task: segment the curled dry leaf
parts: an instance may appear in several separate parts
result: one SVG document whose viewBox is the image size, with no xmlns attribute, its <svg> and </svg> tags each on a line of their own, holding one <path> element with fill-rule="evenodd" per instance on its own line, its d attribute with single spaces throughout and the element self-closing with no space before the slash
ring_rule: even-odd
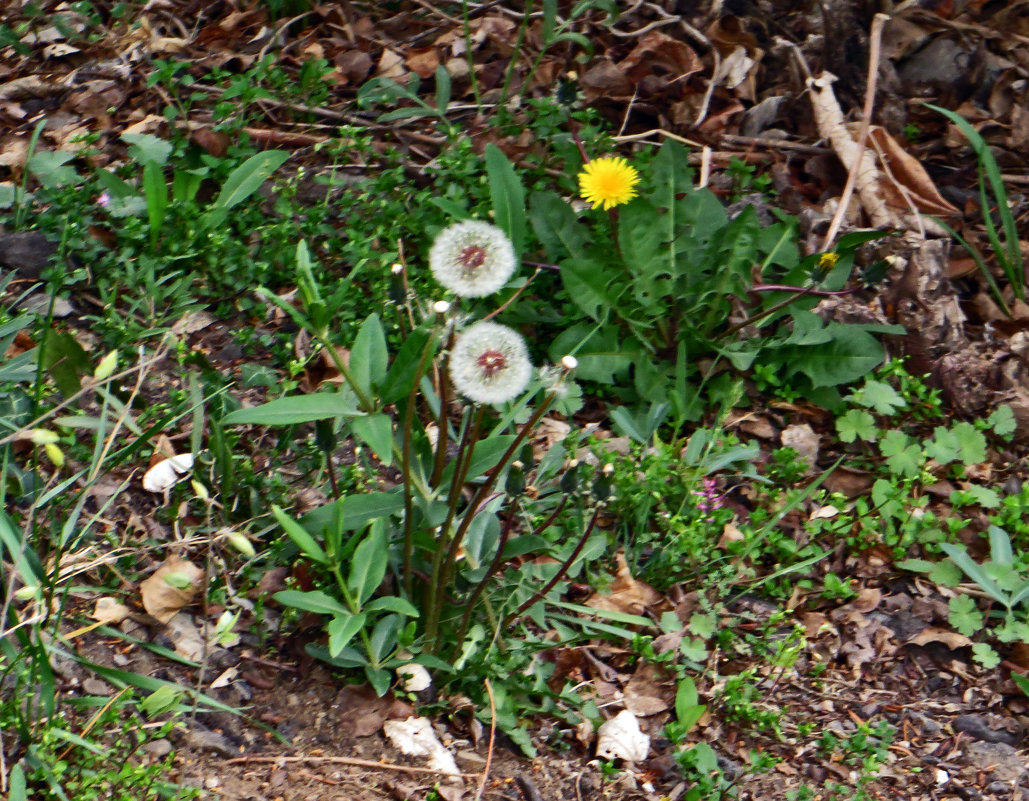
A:
<svg viewBox="0 0 1029 801">
<path fill-rule="evenodd" d="M 144 608 L 149 614 L 163 624 L 167 624 L 179 610 L 190 604 L 200 589 L 203 574 L 203 570 L 187 560 L 174 556 L 168 559 L 149 577 L 140 584 L 140 592 Z"/>
<path fill-rule="evenodd" d="M 630 680 L 624 689 L 625 703 L 628 710 L 636 715 L 644 717 L 657 714 L 670 708 L 674 701 L 676 689 L 674 677 L 663 665 L 641 662 Z"/>
<path fill-rule="evenodd" d="M 414 663 L 403 666 L 397 669 L 397 675 L 400 680 L 402 688 L 405 692 L 418 693 L 428 689 L 432 684 L 432 677 L 426 668 L 422 665 Z"/>
<path fill-rule="evenodd" d="M 179 481 L 192 469 L 194 458 L 191 454 L 180 454 L 169 458 L 163 459 L 154 464 L 144 475 L 142 479 L 142 485 L 145 490 L 156 493 L 162 493 L 167 491 Z"/>
<path fill-rule="evenodd" d="M 456 776 L 460 774 L 453 756 L 446 750 L 437 737 L 428 718 L 411 716 L 404 720 L 387 720 L 383 725 L 383 730 L 388 739 L 403 753 L 410 756 L 423 756 L 429 758 L 429 767 L 447 775 Z"/>
<path fill-rule="evenodd" d="M 971 647 L 973 643 L 971 639 L 957 632 L 936 627 L 927 627 L 906 642 L 911 645 L 924 645 L 930 642 L 938 642 L 943 644 L 949 649 L 953 650 L 964 647 Z"/>
<path fill-rule="evenodd" d="M 602 724 L 598 731 L 597 758 L 608 760 L 619 759 L 632 763 L 643 762 L 647 757 L 651 738 L 641 731 L 636 715 L 627 710 L 623 710 L 618 715 Z"/>
<path fill-rule="evenodd" d="M 111 597 L 106 596 L 97 599 L 92 616 L 95 620 L 99 621 L 105 624 L 116 624 L 126 619 L 130 614 L 130 609 Z"/>
<path fill-rule="evenodd" d="M 830 142 L 833 149 L 845 168 L 850 169 L 855 163 L 859 163 L 855 179 L 856 193 L 873 227 L 886 229 L 899 227 L 897 217 L 887 208 L 880 189 L 880 176 L 872 151 L 867 148 L 860 148 L 848 130 L 832 86 L 837 77 L 827 72 L 816 78 L 808 79 L 811 101 L 819 135 Z"/>
<path fill-rule="evenodd" d="M 665 601 L 664 596 L 648 584 L 637 580 L 632 576 L 623 552 L 617 554 L 618 569 L 614 580 L 611 584 L 609 594 L 594 593 L 586 602 L 587 606 L 597 609 L 639 615 L 649 608 L 655 607 Z"/>
</svg>

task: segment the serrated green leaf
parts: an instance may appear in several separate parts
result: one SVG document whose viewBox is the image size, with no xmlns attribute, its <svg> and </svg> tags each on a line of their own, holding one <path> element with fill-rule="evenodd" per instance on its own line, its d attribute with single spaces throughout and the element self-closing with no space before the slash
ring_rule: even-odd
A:
<svg viewBox="0 0 1029 801">
<path fill-rule="evenodd" d="M 880 443 L 880 451 L 892 473 L 904 477 L 915 477 L 920 473 L 924 458 L 922 448 L 912 443 L 908 436 L 897 430 L 889 430 L 883 437 Z"/>
<path fill-rule="evenodd" d="M 906 408 L 907 402 L 892 386 L 884 382 L 872 380 L 866 380 L 864 386 L 852 395 L 852 399 L 857 403 L 871 409 L 882 415 L 892 415 L 901 409 Z"/>
<path fill-rule="evenodd" d="M 999 437 L 1006 439 L 1016 431 L 1017 427 L 1017 422 L 1012 409 L 1009 405 L 1003 404 L 995 409 L 987 420 L 987 424 L 992 431 Z"/>
<path fill-rule="evenodd" d="M 952 427 L 952 431 L 959 448 L 959 459 L 966 465 L 973 465 L 980 464 L 986 461 L 987 442 L 984 434 L 969 422 L 961 422 Z"/>
<path fill-rule="evenodd" d="M 875 423 L 875 419 L 868 411 L 857 409 L 850 409 L 842 416 L 836 419 L 835 424 L 841 441 L 849 443 L 859 438 L 869 442 L 875 441 L 878 435 L 878 430 Z"/>
<path fill-rule="evenodd" d="M 967 637 L 971 636 L 981 629 L 983 622 L 983 618 L 973 599 L 967 596 L 961 595 L 950 599 L 948 606 L 950 611 L 948 619 L 950 624 L 960 633 Z"/>
<path fill-rule="evenodd" d="M 987 643 L 975 643 L 972 647 L 972 655 L 974 660 L 987 670 L 991 670 L 1000 664 L 1000 658 L 996 651 Z"/>
</svg>

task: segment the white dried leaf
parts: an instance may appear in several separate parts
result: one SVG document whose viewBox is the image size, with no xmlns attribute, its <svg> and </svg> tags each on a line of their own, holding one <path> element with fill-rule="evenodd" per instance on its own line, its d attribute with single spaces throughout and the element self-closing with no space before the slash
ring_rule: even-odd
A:
<svg viewBox="0 0 1029 801">
<path fill-rule="evenodd" d="M 620 759 L 630 763 L 643 762 L 647 757 L 651 738 L 641 731 L 636 716 L 628 710 L 624 710 L 603 724 L 598 729 L 597 754 L 598 758 L 607 760 Z"/>
<path fill-rule="evenodd" d="M 194 459 L 193 454 L 180 454 L 173 457 L 162 460 L 153 465 L 144 475 L 142 479 L 142 485 L 145 490 L 156 493 L 164 493 L 185 476 L 193 467 Z"/>
<path fill-rule="evenodd" d="M 460 774 L 453 756 L 440 743 L 428 718 L 411 716 L 405 720 L 387 720 L 383 725 L 383 730 L 388 739 L 403 753 L 410 756 L 422 756 L 429 757 L 429 767 L 442 773 L 455 776 Z"/>
<path fill-rule="evenodd" d="M 432 685 L 432 678 L 428 671 L 423 665 L 412 663 L 398 668 L 397 674 L 401 682 L 402 689 L 406 692 L 417 693 L 424 691 Z"/>
</svg>

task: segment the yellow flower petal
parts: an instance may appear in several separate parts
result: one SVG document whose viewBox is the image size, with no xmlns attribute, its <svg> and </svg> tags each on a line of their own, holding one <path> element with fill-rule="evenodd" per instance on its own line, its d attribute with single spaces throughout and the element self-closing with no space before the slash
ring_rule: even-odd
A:
<svg viewBox="0 0 1029 801">
<path fill-rule="evenodd" d="M 628 202 L 637 194 L 635 186 L 640 180 L 638 173 L 624 158 L 614 157 L 603 157 L 591 161 L 585 165 L 579 176 L 580 194 L 594 208 L 602 208 L 606 210 Z"/>
</svg>

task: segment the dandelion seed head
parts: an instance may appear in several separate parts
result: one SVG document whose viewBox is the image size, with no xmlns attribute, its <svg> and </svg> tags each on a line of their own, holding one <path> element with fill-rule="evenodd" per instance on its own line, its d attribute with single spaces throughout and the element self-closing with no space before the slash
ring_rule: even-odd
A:
<svg viewBox="0 0 1029 801">
<path fill-rule="evenodd" d="M 451 351 L 449 361 L 450 375 L 457 392 L 476 403 L 497 404 L 511 400 L 524 391 L 528 384 L 532 370 L 524 340 L 516 331 L 505 326 L 491 322 L 478 322 L 469 327 L 459 335 Z"/>
<path fill-rule="evenodd" d="M 497 226 L 481 221 L 470 220 L 460 222 L 447 227 L 436 237 L 429 254 L 430 270 L 441 285 L 462 297 L 481 297 L 494 293 L 505 285 L 515 270 L 517 261 L 512 244 L 505 233 Z"/>
</svg>

